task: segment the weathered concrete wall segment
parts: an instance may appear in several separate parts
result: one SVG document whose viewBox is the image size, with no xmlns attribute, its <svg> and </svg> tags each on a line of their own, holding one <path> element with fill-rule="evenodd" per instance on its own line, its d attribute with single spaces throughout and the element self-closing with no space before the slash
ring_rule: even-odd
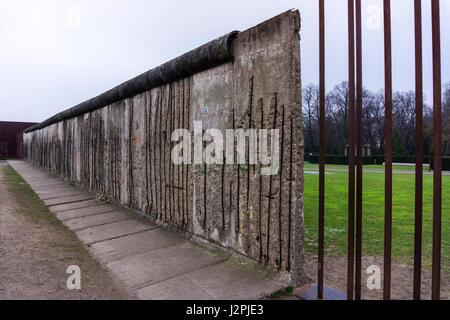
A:
<svg viewBox="0 0 450 320">
<path fill-rule="evenodd" d="M 26 134 L 24 138 L 28 160 L 89 189 L 105 199 L 111 199 L 153 217 L 157 223 L 168 225 L 236 251 L 265 265 L 290 273 L 294 281 L 302 278 L 303 256 L 303 141 L 301 122 L 301 97 L 299 36 L 300 20 L 298 11 L 289 11 L 236 35 L 231 48 L 234 60 L 157 87 L 110 104 L 102 108 L 39 128 Z M 175 165 L 171 160 L 171 151 L 176 143 L 170 140 L 174 129 L 185 128 L 193 132 L 194 121 L 202 120 L 204 130 L 215 128 L 223 131 L 234 128 L 280 129 L 280 173 L 272 176 L 259 175 L 261 165 Z"/>
</svg>

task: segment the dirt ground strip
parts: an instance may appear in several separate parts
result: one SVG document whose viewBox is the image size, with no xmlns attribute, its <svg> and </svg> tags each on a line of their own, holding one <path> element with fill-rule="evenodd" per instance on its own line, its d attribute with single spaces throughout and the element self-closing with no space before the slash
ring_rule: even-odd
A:
<svg viewBox="0 0 450 320">
<path fill-rule="evenodd" d="M 379 300 L 383 298 L 383 257 L 364 256 L 362 260 L 362 298 L 368 300 Z M 413 295 L 413 266 L 394 262 L 392 262 L 392 280 L 391 295 L 392 299 L 403 300 L 411 300 Z M 346 293 L 347 283 L 347 257 L 326 256 L 324 269 L 325 285 L 336 290 Z M 379 266 L 381 273 L 381 289 L 368 289 L 367 285 L 367 281 L 371 274 L 366 272 L 369 266 Z M 308 276 L 315 281 L 317 278 L 317 256 L 310 253 L 305 253 L 305 271 Z M 421 299 L 426 300 L 431 299 L 431 272 L 428 270 L 422 270 Z M 441 274 L 441 300 L 450 300 L 450 278 L 448 274 Z"/>
<path fill-rule="evenodd" d="M 99 265 L 85 249 L 74 234 L 54 218 L 38 218 L 18 201 L 18 197 L 22 196 L 11 192 L 9 186 L 14 183 L 22 183 L 3 174 L 7 163 L 0 163 L 0 299 L 129 299 L 134 297 L 129 295 L 124 287 Z M 70 274 L 66 273 L 67 267 L 71 265 L 79 265 L 81 272 L 81 289 L 69 290 L 65 284 Z M 23 197 L 33 196 L 33 193 L 27 194 Z"/>
</svg>

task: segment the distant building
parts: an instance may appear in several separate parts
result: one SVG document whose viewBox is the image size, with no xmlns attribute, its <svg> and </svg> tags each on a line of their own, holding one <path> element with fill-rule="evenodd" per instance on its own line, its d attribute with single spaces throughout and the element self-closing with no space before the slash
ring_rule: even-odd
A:
<svg viewBox="0 0 450 320">
<path fill-rule="evenodd" d="M 362 155 L 365 156 L 371 156 L 371 146 L 368 144 L 366 144 L 362 146 Z M 349 150 L 349 145 L 346 145 L 345 148 L 345 156 L 348 156 Z M 355 157 L 357 153 L 357 148 L 355 144 Z"/>
<path fill-rule="evenodd" d="M 36 124 L 31 122 L 20 122 L 0 121 L 0 159 L 3 160 L 9 158 L 22 158 L 22 135 L 24 130 Z"/>
</svg>

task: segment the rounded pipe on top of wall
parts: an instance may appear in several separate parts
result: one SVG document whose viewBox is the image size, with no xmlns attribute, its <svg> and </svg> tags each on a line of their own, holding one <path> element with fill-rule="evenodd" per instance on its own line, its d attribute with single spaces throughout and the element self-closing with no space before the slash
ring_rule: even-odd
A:
<svg viewBox="0 0 450 320">
<path fill-rule="evenodd" d="M 83 102 L 73 107 L 63 111 L 38 124 L 26 129 L 24 132 L 27 133 L 41 129 L 55 123 L 81 115 L 101 108 L 121 100 L 131 97 L 148 90 L 183 78 L 214 67 L 233 60 L 233 41 L 240 31 L 233 31 L 227 34 L 173 59 L 157 67 L 143 73 L 103 93 L 98 96 Z"/>
</svg>

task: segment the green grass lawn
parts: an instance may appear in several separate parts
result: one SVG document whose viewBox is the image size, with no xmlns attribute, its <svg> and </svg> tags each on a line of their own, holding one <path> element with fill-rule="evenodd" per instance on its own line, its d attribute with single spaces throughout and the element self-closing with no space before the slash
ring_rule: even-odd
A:
<svg viewBox="0 0 450 320">
<path fill-rule="evenodd" d="M 415 176 L 410 174 L 393 174 L 393 229 L 392 253 L 393 257 L 402 262 L 412 264 L 414 253 L 414 216 Z M 326 175 L 325 214 L 325 244 L 328 254 L 343 255 L 347 253 L 348 190 L 348 174 L 344 172 L 334 172 Z M 376 173 L 364 173 L 363 178 L 363 254 L 374 255 L 383 255 L 384 243 L 384 174 Z M 318 212 L 318 174 L 305 174 L 305 192 L 304 201 L 305 229 L 305 243 L 307 250 L 315 252 L 317 248 Z M 423 264 L 427 267 L 431 266 L 432 246 L 433 179 L 432 175 L 424 175 L 423 202 Z M 443 176 L 442 219 L 442 272 L 450 273 L 450 197 L 448 196 L 450 188 L 450 176 Z"/>
<path fill-rule="evenodd" d="M 394 171 L 414 171 L 415 167 L 414 166 L 402 165 L 394 165 L 392 166 Z M 365 165 L 364 164 L 363 169 L 377 170 L 382 171 L 385 169 L 385 165 Z M 329 169 L 347 169 L 349 165 L 330 164 L 326 164 L 325 167 Z M 314 164 L 307 162 L 305 162 L 305 169 L 308 170 L 312 169 L 316 169 L 320 168 L 318 164 Z M 424 163 L 423 168 L 424 172 L 429 170 L 429 165 Z"/>
</svg>

